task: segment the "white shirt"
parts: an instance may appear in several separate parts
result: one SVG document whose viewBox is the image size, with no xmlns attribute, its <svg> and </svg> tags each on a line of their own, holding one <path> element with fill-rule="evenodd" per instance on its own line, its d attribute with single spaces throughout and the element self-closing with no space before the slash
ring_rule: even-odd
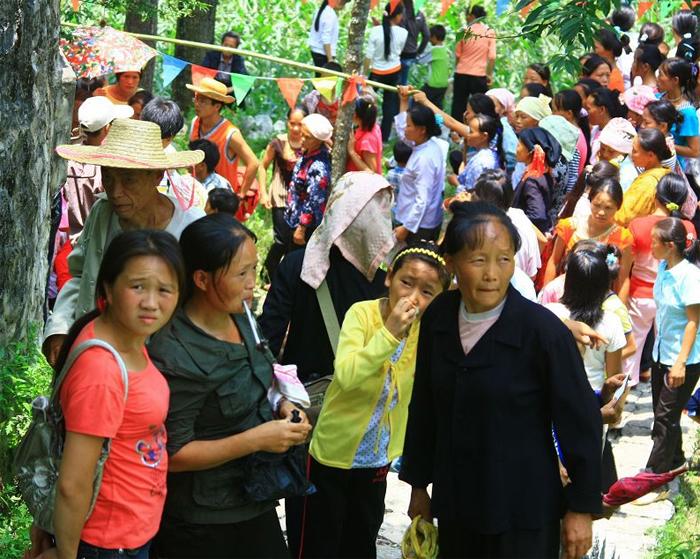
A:
<svg viewBox="0 0 700 559">
<path fill-rule="evenodd" d="M 524 272 L 530 278 L 534 277 L 541 265 L 541 259 L 539 246 L 536 233 L 533 224 L 522 210 L 517 208 L 509 208 L 506 213 L 518 231 L 521 239 L 521 246 L 515 257 L 517 267 Z"/>
<path fill-rule="evenodd" d="M 594 326 L 594 330 L 609 341 L 607 345 L 601 345 L 598 349 L 586 348 L 583 357 L 584 364 L 589 382 L 594 390 L 600 390 L 605 382 L 605 355 L 621 349 L 627 344 L 620 318 L 612 312 L 604 311 L 600 323 Z M 570 312 L 562 303 L 550 303 L 544 306 L 562 320 L 570 319 Z"/>
<path fill-rule="evenodd" d="M 370 31 L 365 57 L 371 60 L 371 67 L 372 71 L 377 71 L 384 72 L 398 68 L 400 69 L 400 56 L 406 42 L 408 31 L 404 28 L 397 25 L 391 25 L 391 32 L 390 51 L 387 59 L 384 55 L 384 30 L 381 25 L 373 27 Z"/>
<path fill-rule="evenodd" d="M 329 44 L 331 48 L 331 54 L 334 58 L 336 54 L 336 46 L 338 41 L 339 31 L 338 17 L 334 9 L 329 6 L 325 6 L 320 18 L 318 32 L 315 28 L 315 24 L 318 11 L 314 14 L 309 35 L 308 44 L 310 50 L 316 53 L 326 55 L 324 45 Z"/>
</svg>

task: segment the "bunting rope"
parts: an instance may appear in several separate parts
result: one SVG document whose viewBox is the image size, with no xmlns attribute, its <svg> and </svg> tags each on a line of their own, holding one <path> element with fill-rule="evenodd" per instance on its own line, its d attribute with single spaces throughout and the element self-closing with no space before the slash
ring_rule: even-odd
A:
<svg viewBox="0 0 700 559">
<path fill-rule="evenodd" d="M 353 75 L 319 67 L 313 65 L 247 50 L 179 39 L 136 33 L 124 32 L 134 37 L 145 40 L 158 41 L 207 50 L 215 50 L 251 58 L 256 58 L 305 70 L 319 73 L 325 76 L 333 76 L 354 81 Z M 399 92 L 397 87 L 370 80 L 365 79 L 364 83 L 373 87 L 394 92 Z M 71 28 L 84 27 L 84 25 L 62 22 L 62 26 Z M 260 77 L 260 79 L 281 79 L 279 78 L 270 78 Z M 306 79 L 295 77 L 291 79 Z"/>
</svg>

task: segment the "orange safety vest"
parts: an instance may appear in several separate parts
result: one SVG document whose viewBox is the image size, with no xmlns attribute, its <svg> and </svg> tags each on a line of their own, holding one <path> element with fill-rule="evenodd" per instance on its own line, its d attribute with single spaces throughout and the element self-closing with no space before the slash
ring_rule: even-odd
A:
<svg viewBox="0 0 700 559">
<path fill-rule="evenodd" d="M 239 129 L 226 119 L 222 117 L 220 121 L 207 134 L 201 134 L 199 118 L 195 117 L 192 122 L 190 133 L 190 141 L 201 139 L 206 139 L 217 145 L 220 153 L 220 160 L 215 168 L 215 172 L 227 179 L 231 185 L 235 193 L 239 195 L 240 205 L 236 217 L 241 221 L 245 221 L 254 211 L 259 199 L 259 194 L 256 189 L 254 196 L 243 196 L 240 191 L 242 180 L 242 173 L 238 170 L 238 156 L 230 158 L 228 152 L 228 147 L 231 137 L 236 133 L 240 133 Z"/>
</svg>

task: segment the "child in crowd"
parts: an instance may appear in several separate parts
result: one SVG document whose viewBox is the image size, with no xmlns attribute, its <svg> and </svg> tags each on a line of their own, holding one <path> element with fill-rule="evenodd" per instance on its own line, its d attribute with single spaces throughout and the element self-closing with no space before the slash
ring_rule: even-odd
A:
<svg viewBox="0 0 700 559">
<path fill-rule="evenodd" d="M 434 244 L 422 242 L 410 247 L 397 254 L 387 277 L 388 298 L 357 303 L 349 309 L 342 326 L 336 355 L 334 379 L 328 389 L 310 446 L 310 478 L 319 491 L 306 499 L 301 543 L 304 557 L 376 557 L 376 539 L 383 520 L 386 479 L 391 461 L 401 455 L 414 375 L 420 318 L 434 297 L 449 287 L 450 275 Z"/>
<path fill-rule="evenodd" d="M 421 62 L 430 64 L 430 71 L 429 76 L 422 89 L 433 104 L 442 109 L 446 91 L 447 91 L 450 68 L 449 62 L 450 56 L 447 49 L 444 45 L 444 41 L 446 36 L 446 30 L 444 26 L 440 25 L 435 25 L 430 28 L 430 36 L 429 40 L 432 47 L 421 59 Z"/>
<path fill-rule="evenodd" d="M 393 156 L 394 166 L 390 168 L 386 175 L 386 179 L 391 185 L 393 190 L 394 198 L 398 197 L 400 181 L 412 152 L 412 148 L 404 142 L 399 140 L 394 144 L 393 151 Z"/>
<path fill-rule="evenodd" d="M 194 172 L 195 176 L 207 190 L 209 192 L 214 189 L 228 189 L 232 191 L 231 183 L 222 176 L 214 171 L 220 160 L 220 153 L 218 147 L 211 141 L 204 139 L 200 139 L 189 142 L 189 150 L 200 150 L 204 152 L 205 156 L 203 161 L 194 166 Z"/>
<path fill-rule="evenodd" d="M 213 213 L 226 213 L 235 217 L 239 207 L 240 201 L 237 195 L 231 189 L 221 188 L 214 188 L 208 192 L 208 199 L 205 208 L 205 212 L 208 216 Z"/>
</svg>

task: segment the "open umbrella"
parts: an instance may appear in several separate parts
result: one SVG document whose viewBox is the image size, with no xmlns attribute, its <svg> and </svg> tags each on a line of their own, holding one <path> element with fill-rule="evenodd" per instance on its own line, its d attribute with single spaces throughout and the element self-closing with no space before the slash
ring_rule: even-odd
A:
<svg viewBox="0 0 700 559">
<path fill-rule="evenodd" d="M 603 497 L 604 504 L 608 507 L 618 507 L 624 504 L 629 503 L 656 489 L 669 482 L 684 472 L 688 471 L 688 465 L 683 466 L 665 473 L 658 474 L 650 472 L 641 472 L 634 476 L 620 479 L 611 486 L 608 492 Z"/>
<path fill-rule="evenodd" d="M 114 29 L 108 26 L 102 27 L 90 27 L 89 26 L 73 28 L 70 40 L 61 39 L 61 47 L 67 59 L 78 77 L 93 78 L 109 74 L 128 71 L 140 71 L 145 64 L 157 54 L 156 50 L 128 34 Z"/>
</svg>

